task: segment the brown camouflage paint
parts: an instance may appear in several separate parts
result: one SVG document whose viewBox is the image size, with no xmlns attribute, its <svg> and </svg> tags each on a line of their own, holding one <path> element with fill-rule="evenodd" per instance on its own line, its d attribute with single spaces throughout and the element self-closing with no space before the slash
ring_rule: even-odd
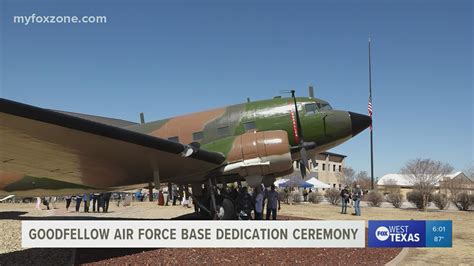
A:
<svg viewBox="0 0 474 266">
<path fill-rule="evenodd" d="M 6 187 L 8 185 L 16 182 L 22 179 L 23 175 L 21 174 L 11 172 L 3 171 L 5 170 L 0 170 L 0 189 L 2 189 Z"/>
<path fill-rule="evenodd" d="M 179 142 L 186 144 L 193 142 L 192 135 L 194 132 L 198 132 L 203 131 L 205 126 L 210 122 L 224 115 L 226 108 L 220 108 L 207 111 L 195 113 L 193 114 L 180 116 L 169 119 L 164 125 L 148 134 L 166 139 L 178 136 L 179 138 Z"/>
</svg>

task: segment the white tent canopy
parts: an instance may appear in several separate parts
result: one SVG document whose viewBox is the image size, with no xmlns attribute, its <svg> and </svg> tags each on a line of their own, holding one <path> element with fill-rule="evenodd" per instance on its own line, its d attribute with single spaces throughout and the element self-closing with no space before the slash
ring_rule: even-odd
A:
<svg viewBox="0 0 474 266">
<path fill-rule="evenodd" d="M 305 181 L 315 186 L 313 187 L 315 188 L 331 188 L 331 186 L 327 184 L 322 182 L 314 177 L 313 177 L 308 180 Z"/>
<path fill-rule="evenodd" d="M 276 180 L 274 183 L 275 187 L 276 187 L 278 188 L 280 184 L 287 182 L 289 179 L 284 179 L 283 178 Z"/>
</svg>

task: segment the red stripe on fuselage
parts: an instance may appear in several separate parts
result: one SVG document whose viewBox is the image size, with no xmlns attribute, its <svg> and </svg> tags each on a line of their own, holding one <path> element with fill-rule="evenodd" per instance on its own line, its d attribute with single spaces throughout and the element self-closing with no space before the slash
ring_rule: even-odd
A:
<svg viewBox="0 0 474 266">
<path fill-rule="evenodd" d="M 293 111 L 294 105 L 295 104 L 290 102 L 290 112 L 291 120 L 293 128 L 294 137 L 295 141 L 295 144 L 299 144 L 299 139 L 297 127 L 296 118 L 295 112 Z"/>
</svg>

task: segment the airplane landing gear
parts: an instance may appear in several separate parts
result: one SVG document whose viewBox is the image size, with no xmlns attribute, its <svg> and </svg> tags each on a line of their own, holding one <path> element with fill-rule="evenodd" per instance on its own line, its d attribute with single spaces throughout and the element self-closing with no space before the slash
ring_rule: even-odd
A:
<svg viewBox="0 0 474 266">
<path fill-rule="evenodd" d="M 193 186 L 193 200 L 196 206 L 198 206 L 199 211 L 197 211 L 199 214 L 204 215 L 214 220 L 231 220 L 236 218 L 235 209 L 234 204 L 230 198 L 224 190 L 220 190 L 216 185 L 215 178 L 209 178 L 207 183 L 205 185 L 205 189 L 207 193 L 202 193 L 200 197 L 198 192 L 201 187 Z"/>
</svg>

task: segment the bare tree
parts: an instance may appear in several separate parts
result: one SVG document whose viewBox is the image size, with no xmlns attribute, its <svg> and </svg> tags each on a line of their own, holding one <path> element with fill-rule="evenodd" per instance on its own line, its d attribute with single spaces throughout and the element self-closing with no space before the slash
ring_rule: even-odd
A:
<svg viewBox="0 0 474 266">
<path fill-rule="evenodd" d="M 371 180 L 366 171 L 361 171 L 359 172 L 358 172 L 355 179 L 356 179 L 356 181 L 360 186 L 363 190 L 370 190 L 371 188 Z"/>
<path fill-rule="evenodd" d="M 451 179 L 447 178 L 440 182 L 440 188 L 449 192 L 449 197 L 452 203 L 459 209 L 463 209 L 460 199 L 461 198 L 463 193 L 467 193 L 469 186 L 470 181 L 465 179 L 455 178 Z"/>
<path fill-rule="evenodd" d="M 438 161 L 434 161 L 430 159 L 419 159 L 410 160 L 401 170 L 402 174 L 405 174 L 412 185 L 414 190 L 421 193 L 422 199 L 421 205 L 425 210 L 430 200 L 431 195 L 435 189 L 437 184 L 448 174 L 453 171 L 453 167 L 448 164 Z"/>
<path fill-rule="evenodd" d="M 471 179 L 472 180 L 474 180 L 474 161 L 471 161 L 471 162 L 463 171 L 467 177 Z"/>
<path fill-rule="evenodd" d="M 340 183 L 341 183 L 347 186 L 351 186 L 354 184 L 355 180 L 355 171 L 350 167 L 344 167 L 342 173 L 339 174 Z"/>
</svg>

